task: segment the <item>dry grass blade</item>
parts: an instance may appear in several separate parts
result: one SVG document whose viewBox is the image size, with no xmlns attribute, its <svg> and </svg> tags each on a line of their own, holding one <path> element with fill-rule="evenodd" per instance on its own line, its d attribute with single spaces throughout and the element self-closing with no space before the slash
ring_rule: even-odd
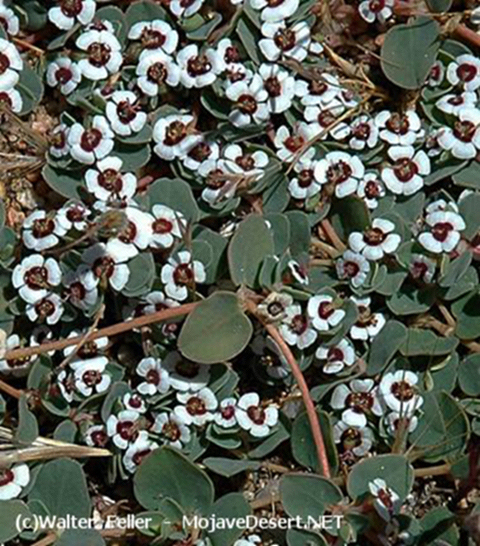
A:
<svg viewBox="0 0 480 546">
<path fill-rule="evenodd" d="M 2 444 L 8 449 L 0 450 L 0 468 L 5 467 L 21 462 L 28 462 L 42 460 L 54 459 L 62 457 L 78 458 L 99 457 L 109 457 L 113 455 L 109 450 L 77 445 L 46 438 L 38 437 L 30 446 L 18 448 L 13 447 L 12 441 L 14 436 L 14 432 L 5 427 L 0 427 L 0 447 Z"/>
</svg>

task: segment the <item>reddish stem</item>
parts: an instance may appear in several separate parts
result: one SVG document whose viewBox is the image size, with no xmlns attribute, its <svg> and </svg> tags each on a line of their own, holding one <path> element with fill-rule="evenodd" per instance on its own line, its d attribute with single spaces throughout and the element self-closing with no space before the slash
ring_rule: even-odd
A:
<svg viewBox="0 0 480 546">
<path fill-rule="evenodd" d="M 468 43 L 476 47 L 480 47 L 480 36 L 474 31 L 462 24 L 458 24 L 453 33 L 455 37 Z"/>
<path fill-rule="evenodd" d="M 198 305 L 198 301 L 177 307 L 138 317 L 100 329 L 94 332 L 89 336 L 89 340 L 94 340 L 103 337 L 109 337 L 138 328 L 148 325 L 188 314 Z M 48 352 L 61 350 L 69 346 L 78 344 L 84 339 L 84 335 L 81 335 L 73 337 L 45 343 L 32 347 L 15 349 L 6 353 L 3 358 L 7 360 L 26 358 L 31 356 Z"/>
</svg>

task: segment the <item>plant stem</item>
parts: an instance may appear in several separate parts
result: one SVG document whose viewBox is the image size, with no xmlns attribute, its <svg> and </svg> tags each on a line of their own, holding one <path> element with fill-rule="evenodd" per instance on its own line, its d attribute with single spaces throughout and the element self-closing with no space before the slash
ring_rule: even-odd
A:
<svg viewBox="0 0 480 546">
<path fill-rule="evenodd" d="M 337 250 L 343 253 L 346 249 L 345 245 L 338 235 L 328 219 L 323 219 L 320 224 L 322 228 L 332 244 L 334 245 Z"/>
<path fill-rule="evenodd" d="M 256 305 L 251 301 L 247 303 L 249 308 L 263 324 L 265 329 L 272 338 L 276 342 L 290 367 L 293 375 L 301 392 L 311 429 L 313 438 L 316 448 L 319 465 L 325 477 L 329 478 L 331 477 L 328 459 L 319 420 L 308 386 L 301 370 L 290 348 L 281 335 L 277 328 L 272 324 L 264 322 L 256 313 Z"/>
<path fill-rule="evenodd" d="M 171 308 L 147 315 L 138 317 L 100 329 L 94 332 L 89 336 L 89 340 L 94 340 L 103 337 L 108 337 L 113 336 L 138 328 L 177 317 L 189 314 L 198 304 L 198 302 L 193 302 L 175 308 Z M 24 358 L 48 352 L 61 350 L 69 346 L 81 343 L 85 336 L 82 335 L 45 343 L 32 347 L 15 349 L 6 353 L 3 358 L 9 360 Z"/>
<path fill-rule="evenodd" d="M 23 393 L 22 391 L 15 388 L 11 386 L 5 382 L 1 380 L 0 381 L 0 391 L 2 391 L 11 396 L 17 399 L 21 399 L 20 398 Z"/>
</svg>

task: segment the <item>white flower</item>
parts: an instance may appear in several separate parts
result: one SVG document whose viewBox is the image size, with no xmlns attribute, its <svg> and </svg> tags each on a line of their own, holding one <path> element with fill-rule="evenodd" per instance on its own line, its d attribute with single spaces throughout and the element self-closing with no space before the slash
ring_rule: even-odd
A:
<svg viewBox="0 0 480 546">
<path fill-rule="evenodd" d="M 336 140 L 342 140 L 348 137 L 351 132 L 351 128 L 347 122 L 338 121 L 337 118 L 344 112 L 345 108 L 343 104 L 338 99 L 334 99 L 326 108 L 321 105 L 306 106 L 304 113 L 305 120 L 309 122 L 308 129 L 310 138 L 315 138 L 321 140 L 326 140 L 329 136 Z"/>
<path fill-rule="evenodd" d="M 199 261 L 192 259 L 190 252 L 186 251 L 179 251 L 175 257 L 171 256 L 166 264 L 162 267 L 161 274 L 161 279 L 165 286 L 165 291 L 168 296 L 176 300 L 181 301 L 187 299 L 189 291 L 194 287 L 195 283 L 204 283 L 206 276 L 204 265 Z"/>
<path fill-rule="evenodd" d="M 9 89 L 5 90 L 0 90 L 0 107 L 5 107 L 15 113 L 21 113 L 23 106 L 23 100 L 21 94 L 15 89 Z"/>
<path fill-rule="evenodd" d="M 318 347 L 315 354 L 316 358 L 322 361 L 327 361 L 323 366 L 324 373 L 333 374 L 340 372 L 346 367 L 352 366 L 355 362 L 355 350 L 351 343 L 347 339 L 343 339 L 335 345 L 329 346 L 322 346 Z"/>
<path fill-rule="evenodd" d="M 140 310 L 144 314 L 151 314 L 157 312 L 162 311 L 168 308 L 180 306 L 179 302 L 168 298 L 166 298 L 165 294 L 161 291 L 153 291 L 144 298 L 144 303 Z"/>
<path fill-rule="evenodd" d="M 372 379 L 364 379 L 366 380 L 355 379 L 350 382 L 348 386 L 344 384 L 338 385 L 333 392 L 330 404 L 333 409 L 342 410 L 342 421 L 350 426 L 361 428 L 367 426 L 367 416 L 371 414 L 378 416 L 383 415 L 383 409 L 377 394 L 377 390 Z"/>
<path fill-rule="evenodd" d="M 147 431 L 140 431 L 136 440 L 127 449 L 122 460 L 125 467 L 129 472 L 133 473 L 137 468 L 150 453 L 158 447 L 158 444 L 150 440 Z"/>
<path fill-rule="evenodd" d="M 250 535 L 250 536 L 240 539 L 235 542 L 233 546 L 261 546 L 262 542 L 262 539 L 257 535 Z"/>
<path fill-rule="evenodd" d="M 350 452 L 359 457 L 361 457 L 367 454 L 373 445 L 374 435 L 371 429 L 366 426 L 362 428 L 350 426 L 340 420 L 333 426 L 333 435 L 335 443 L 340 444 L 346 452 Z"/>
<path fill-rule="evenodd" d="M 480 60 L 475 56 L 468 54 L 462 54 L 449 64 L 447 68 L 447 79 L 451 85 L 462 85 L 466 91 L 474 91 L 480 87 Z"/>
<path fill-rule="evenodd" d="M 345 315 L 345 311 L 337 308 L 333 301 L 333 297 L 329 295 L 321 295 L 313 296 L 309 299 L 307 309 L 308 314 L 312 321 L 313 326 L 319 331 L 322 332 L 327 331 L 337 326 L 343 319 Z"/>
<path fill-rule="evenodd" d="M 65 235 L 66 231 L 56 218 L 48 215 L 44 210 L 39 210 L 32 213 L 24 220 L 22 238 L 26 247 L 39 252 L 54 247 L 59 241 L 59 236 Z"/>
<path fill-rule="evenodd" d="M 216 79 L 218 74 L 222 72 L 224 68 L 224 64 L 220 56 L 216 50 L 212 48 L 207 48 L 201 52 L 196 44 L 189 44 L 179 51 L 176 56 L 176 59 L 181 71 L 180 81 L 187 88 L 201 88 L 212 84 Z"/>
<path fill-rule="evenodd" d="M 141 21 L 132 25 L 128 34 L 129 40 L 140 40 L 143 48 L 139 60 L 142 61 L 151 51 L 162 50 L 167 54 L 171 55 L 177 48 L 179 37 L 177 31 L 173 29 L 167 22 L 160 19 L 156 19 L 151 21 Z"/>
<path fill-rule="evenodd" d="M 76 354 L 70 362 L 70 366 L 74 371 L 86 361 L 97 357 L 98 356 L 103 354 L 109 343 L 108 337 L 102 337 L 89 341 L 77 350 L 75 345 L 68 346 L 63 351 L 64 356 L 66 357 L 70 355 L 76 350 Z M 86 330 L 80 331 L 74 330 L 66 337 L 70 338 L 84 335 L 88 332 Z"/>
<path fill-rule="evenodd" d="M 207 140 L 202 135 L 197 135 L 195 142 L 191 146 L 186 155 L 182 157 L 182 162 L 184 166 L 193 171 L 197 171 L 202 174 L 202 171 L 209 170 L 209 165 L 214 165 L 220 156 L 220 147 L 218 143 Z"/>
<path fill-rule="evenodd" d="M 326 72 L 321 74 L 318 79 L 313 79 L 308 81 L 300 80 L 296 82 L 295 94 L 301 98 L 300 103 L 305 106 L 313 106 L 318 105 L 322 107 L 322 110 L 330 108 L 334 103 L 331 102 L 339 96 L 342 89 L 339 81 L 337 77 Z"/>
<path fill-rule="evenodd" d="M 95 393 L 102 393 L 107 391 L 111 384 L 112 380 L 111 376 L 106 370 L 108 363 L 107 357 L 101 356 L 84 361 L 76 367 L 74 374 L 75 387 L 83 396 L 88 397 Z"/>
<path fill-rule="evenodd" d="M 267 106 L 270 112 L 277 114 L 284 112 L 290 108 L 295 95 L 296 84 L 295 79 L 288 71 L 276 64 L 269 64 L 265 63 L 259 66 L 259 73 L 263 81 L 263 88 L 268 92 Z"/>
<path fill-rule="evenodd" d="M 287 126 L 283 125 L 279 127 L 275 135 L 274 144 L 277 149 L 276 153 L 280 160 L 286 162 L 291 162 L 300 151 L 309 141 L 308 128 L 306 124 L 300 121 L 292 132 L 290 130 Z M 311 147 L 302 156 L 303 159 L 312 159 L 315 154 L 315 149 Z"/>
<path fill-rule="evenodd" d="M 413 111 L 408 111 L 404 114 L 385 110 L 376 115 L 375 123 L 379 129 L 379 137 L 391 145 L 398 145 L 405 146 L 414 144 L 417 140 L 423 136 L 424 132 L 421 128 L 421 122 L 419 116 Z"/>
<path fill-rule="evenodd" d="M 289 182 L 288 188 L 291 195 L 296 199 L 306 200 L 319 193 L 321 189 L 321 184 L 315 179 L 314 172 L 317 161 L 309 157 L 305 154 L 294 164 L 294 171 L 299 174 Z"/>
<path fill-rule="evenodd" d="M 282 21 L 290 17 L 297 11 L 299 4 L 299 0 L 278 0 L 274 2 L 267 0 L 250 0 L 250 6 L 256 10 L 261 10 L 261 20 L 269 22 L 275 22 Z"/>
<path fill-rule="evenodd" d="M 358 318 L 356 323 L 350 328 L 350 336 L 354 339 L 368 340 L 374 338 L 379 333 L 386 323 L 386 317 L 381 313 L 372 313 L 370 309 L 371 300 L 369 297 L 358 299 L 360 298 L 351 297 L 352 301 L 356 304 L 358 312 Z"/>
<path fill-rule="evenodd" d="M 207 387 L 193 393 L 189 392 L 185 392 L 177 393 L 177 398 L 181 405 L 174 407 L 174 413 L 180 417 L 187 426 L 193 424 L 198 426 L 202 426 L 213 419 L 214 413 L 218 406 L 218 402 L 213 392 Z"/>
<path fill-rule="evenodd" d="M 60 5 L 49 9 L 48 14 L 48 19 L 61 30 L 70 30 L 77 21 L 83 25 L 87 25 L 93 20 L 96 9 L 96 4 L 95 0 L 58 0 Z"/>
<path fill-rule="evenodd" d="M 235 195 L 237 185 L 240 177 L 227 171 L 224 158 L 213 162 L 209 162 L 202 167 L 198 171 L 201 176 L 205 177 L 205 187 L 200 195 L 202 199 L 211 205 L 214 205 L 218 202 L 229 199 Z"/>
<path fill-rule="evenodd" d="M 164 394 L 170 389 L 169 373 L 161 366 L 161 360 L 153 357 L 142 358 L 136 369 L 136 373 L 140 376 L 145 378 L 145 381 L 138 386 L 137 389 L 141 394 L 148 396 L 152 396 L 159 393 Z"/>
<path fill-rule="evenodd" d="M 315 167 L 314 175 L 317 181 L 321 184 L 328 184 L 335 188 L 335 194 L 337 198 L 343 198 L 356 192 L 360 179 L 364 176 L 365 168 L 361 160 L 357 157 L 344 152 L 328 152 L 324 159 L 319 160 Z"/>
<path fill-rule="evenodd" d="M 166 84 L 171 87 L 175 87 L 179 84 L 180 80 L 181 71 L 179 67 L 169 55 L 160 50 L 150 52 L 141 59 L 136 67 L 137 83 L 141 90 L 146 94 L 150 96 L 154 96 L 158 95 L 163 85 Z"/>
<path fill-rule="evenodd" d="M 223 164 L 227 172 L 244 176 L 250 177 L 254 180 L 259 178 L 265 171 L 265 167 L 268 165 L 269 161 L 268 155 L 263 151 L 259 150 L 249 153 L 244 152 L 239 144 L 229 144 L 223 151 L 223 156 L 225 160 Z"/>
<path fill-rule="evenodd" d="M 122 402 L 125 408 L 131 410 L 136 411 L 139 413 L 143 414 L 147 412 L 147 406 L 145 401 L 140 394 L 135 392 L 131 393 L 132 392 L 128 392 L 123 396 Z"/>
<path fill-rule="evenodd" d="M 415 279 L 421 280 L 426 283 L 430 283 L 432 280 L 435 273 L 436 267 L 436 262 L 428 257 L 418 254 L 412 254 L 411 259 L 409 266 L 409 271 L 411 276 Z"/>
<path fill-rule="evenodd" d="M 353 287 L 357 288 L 363 285 L 370 271 L 370 265 L 367 259 L 362 254 L 354 252 L 351 250 L 346 250 L 341 258 L 339 258 L 336 263 L 336 269 L 338 277 L 343 280 L 348 279 Z"/>
<path fill-rule="evenodd" d="M 438 143 L 442 149 L 450 151 L 455 158 L 462 159 L 474 159 L 480 149 L 480 110 L 473 108 L 462 108 L 457 113 L 458 119 L 454 123 L 453 128 L 447 127 L 442 127 L 439 131 L 437 138 Z"/>
<path fill-rule="evenodd" d="M 0 469 L 0 500 L 4 501 L 16 498 L 21 494 L 23 488 L 27 486 L 30 480 L 30 474 L 28 466 L 25 464 L 18 464 L 10 468 L 4 468 Z"/>
<path fill-rule="evenodd" d="M 57 387 L 63 397 L 69 404 L 73 402 L 75 387 L 74 383 L 73 374 L 65 370 L 61 370 L 57 377 Z"/>
<path fill-rule="evenodd" d="M 309 317 L 305 315 L 300 305 L 294 304 L 289 306 L 285 310 L 285 315 L 281 323 L 278 328 L 282 336 L 289 345 L 296 346 L 302 350 L 312 345 L 315 341 L 317 337 L 317 333 L 310 325 Z"/>
<path fill-rule="evenodd" d="M 128 266 L 124 263 L 127 259 L 125 256 L 121 256 L 107 249 L 106 243 L 97 243 L 86 249 L 82 255 L 82 260 L 89 265 L 97 278 L 103 283 L 108 282 L 115 290 L 120 291 L 127 284 L 130 274 Z"/>
<path fill-rule="evenodd" d="M 456 203 L 452 201 L 448 202 L 443 199 L 438 199 L 432 202 L 426 207 L 425 211 L 427 215 L 436 212 L 442 211 L 442 212 L 446 211 L 450 211 L 458 213 L 459 209 Z"/>
<path fill-rule="evenodd" d="M 399 370 L 385 374 L 382 379 L 379 386 L 379 395 L 383 403 L 392 410 L 398 412 L 402 415 L 408 416 L 413 414 L 416 410 L 420 408 L 423 403 L 423 399 L 418 393 L 418 376 L 413 372 L 406 370 Z"/>
<path fill-rule="evenodd" d="M 23 377 L 28 371 L 31 364 L 37 357 L 26 357 L 28 358 L 14 359 L 0 359 L 0 372 L 10 374 L 16 377 Z M 8 352 L 23 346 L 18 335 L 16 334 L 12 334 L 6 338 L 4 349 Z"/>
<path fill-rule="evenodd" d="M 13 36 L 17 35 L 19 31 L 19 18 L 15 14 L 15 12 L 10 8 L 2 4 L 0 6 L 0 21 L 7 33 Z"/>
<path fill-rule="evenodd" d="M 183 419 L 173 412 L 170 414 L 166 413 L 162 413 L 156 416 L 155 422 L 151 430 L 161 435 L 164 442 L 169 445 L 178 449 L 180 449 L 191 441 L 191 433 L 188 427 L 183 420 Z"/>
<path fill-rule="evenodd" d="M 107 428 L 107 434 L 112 438 L 115 445 L 121 449 L 127 449 L 131 444 L 135 442 L 138 437 L 139 433 L 138 427 L 141 414 L 135 411 L 129 410 L 123 410 L 117 415 L 111 415 L 108 419 L 106 424 Z"/>
<path fill-rule="evenodd" d="M 358 253 L 360 253 L 366 258 L 373 261 L 382 259 L 384 255 L 393 253 L 398 247 L 401 241 L 400 235 L 393 233 L 395 226 L 391 221 L 379 218 L 375 218 L 372 222 L 371 227 L 362 233 L 360 232 L 352 232 L 349 236 L 348 242 L 351 249 Z"/>
<path fill-rule="evenodd" d="M 154 248 L 169 248 L 174 244 L 175 240 L 181 239 L 187 227 L 187 223 L 182 213 L 173 210 L 165 205 L 159 204 L 155 204 L 152 208 L 152 214 L 154 218 L 151 227 L 152 233 L 150 241 L 150 246 Z"/>
<path fill-rule="evenodd" d="M 249 81 L 253 75 L 250 70 L 247 70 L 241 62 L 241 56 L 238 47 L 234 45 L 231 39 L 227 38 L 222 38 L 216 46 L 217 52 L 223 64 L 225 70 L 229 78 L 238 76 L 238 80 L 243 79 L 248 72 L 250 74 Z M 228 89 L 228 84 L 225 89 Z M 230 81 L 236 81 L 234 79 Z"/>
<path fill-rule="evenodd" d="M 49 294 L 44 298 L 34 303 L 28 303 L 26 307 L 26 314 L 30 321 L 35 322 L 38 320 L 43 322 L 44 321 L 50 325 L 56 324 L 60 319 L 64 311 L 63 303 L 60 297 L 56 294 Z"/>
<path fill-rule="evenodd" d="M 272 23 L 267 22 L 262 25 L 261 29 L 262 35 L 266 37 L 260 40 L 258 46 L 268 61 L 275 61 L 282 57 L 292 58 L 300 62 L 304 60 L 307 56 L 311 40 L 310 29 L 306 21 L 302 21 L 289 28 L 284 21 Z"/>
<path fill-rule="evenodd" d="M 88 30 L 79 36 L 76 41 L 77 47 L 86 52 L 88 56 L 78 61 L 78 67 L 83 75 L 87 78 L 94 81 L 104 80 L 111 74 L 118 72 L 123 62 L 123 57 L 120 43 L 113 33 L 106 30 Z"/>
<path fill-rule="evenodd" d="M 92 164 L 97 160 L 102 159 L 112 151 L 114 144 L 114 135 L 105 117 L 97 115 L 93 117 L 91 126 L 88 130 L 79 123 L 75 123 L 70 129 L 68 135 L 68 142 L 72 157 L 81 163 L 88 164 Z"/>
<path fill-rule="evenodd" d="M 264 437 L 270 434 L 271 430 L 278 422 L 278 409 L 273 405 L 263 408 L 260 404 L 260 399 L 258 394 L 253 392 L 242 395 L 237 404 L 236 417 L 238 423 L 242 429 L 249 431 L 252 436 L 257 437 Z"/>
<path fill-rule="evenodd" d="M 436 101 L 435 106 L 440 110 L 448 114 L 457 115 L 462 108 L 475 108 L 477 101 L 477 97 L 475 92 L 464 92 L 460 94 L 448 94 L 444 95 Z"/>
<path fill-rule="evenodd" d="M 242 127 L 248 125 L 253 122 L 259 124 L 268 120 L 270 113 L 269 109 L 267 105 L 268 93 L 264 87 L 262 78 L 259 74 L 255 74 L 252 78 L 250 82 L 244 80 L 235 82 L 227 87 L 226 91 L 226 95 L 228 99 L 235 103 L 235 107 L 232 111 L 229 116 L 230 121 L 237 127 Z"/>
<path fill-rule="evenodd" d="M 418 417 L 415 415 L 406 416 L 402 415 L 398 412 L 393 411 L 386 415 L 384 419 L 384 422 L 388 432 L 391 436 L 396 437 L 400 426 L 402 430 L 405 430 L 410 433 L 414 431 L 418 425 Z"/>
<path fill-rule="evenodd" d="M 125 207 L 122 211 L 125 216 L 125 226 L 119 231 L 117 236 L 109 240 L 107 244 L 107 252 L 117 256 L 121 256 L 125 261 L 136 256 L 140 250 L 144 250 L 149 246 L 152 236 L 152 226 L 154 219 L 150 214 L 134 207 Z"/>
<path fill-rule="evenodd" d="M 391 17 L 394 0 L 364 0 L 359 4 L 358 9 L 359 13 L 363 19 L 369 23 L 372 23 L 376 20 L 383 24 Z"/>
<path fill-rule="evenodd" d="M 374 172 L 367 172 L 359 183 L 357 190 L 357 195 L 364 200 L 369 209 L 376 209 L 379 203 L 378 199 L 385 196 L 386 191 L 383 183 L 379 179 L 378 174 Z"/>
<path fill-rule="evenodd" d="M 0 38 L 0 91 L 6 91 L 12 89 L 17 83 L 19 79 L 19 73 L 23 68 L 23 61 L 15 46 L 6 39 Z"/>
<path fill-rule="evenodd" d="M 137 187 L 137 179 L 133 173 L 122 173 L 121 171 L 123 162 L 120 158 L 111 156 L 98 161 L 95 169 L 88 169 L 85 174 L 86 185 L 89 192 L 93 193 L 96 198 L 102 201 L 117 200 L 128 200 L 132 198 L 136 191 Z"/>
<path fill-rule="evenodd" d="M 23 259 L 24 260 L 14 268 L 12 276 L 12 283 L 15 288 L 19 290 L 20 297 L 28 303 L 34 303 L 46 297 L 52 288 L 59 285 L 61 281 L 62 275 L 61 271 L 57 262 L 54 258 L 45 258 L 39 254 L 33 254 Z"/>
<path fill-rule="evenodd" d="M 196 136 L 190 133 L 190 126 L 194 120 L 193 116 L 189 115 L 169 115 L 158 120 L 155 125 L 153 131 L 153 137 L 156 143 L 154 150 L 159 157 L 166 160 L 172 160 L 177 157 L 181 158 L 185 156 L 191 148 L 196 142 Z"/>
<path fill-rule="evenodd" d="M 218 408 L 213 417 L 215 423 L 223 428 L 231 428 L 237 424 L 236 413 L 236 402 L 235 398 L 229 397 L 231 398 L 226 398 L 221 401 Z"/>
<path fill-rule="evenodd" d="M 382 179 L 389 190 L 394 194 L 410 196 L 422 188 L 424 184 L 423 177 L 431 173 L 430 159 L 422 149 L 415 153 L 413 146 L 391 146 L 388 151 L 388 155 L 395 163 L 390 167 L 384 167 L 381 173 Z"/>
<path fill-rule="evenodd" d="M 379 477 L 368 483 L 370 492 L 374 497 L 374 507 L 382 518 L 386 521 L 390 521 L 391 517 L 399 513 L 401 506 L 401 501 L 397 493 L 387 486 L 386 482 Z"/>
<path fill-rule="evenodd" d="M 49 149 L 49 152 L 53 157 L 58 158 L 62 157 L 70 153 L 70 147 L 68 143 L 68 135 L 70 128 L 65 124 L 60 124 L 53 129 L 50 137 L 50 141 L 51 145 Z"/>
<path fill-rule="evenodd" d="M 104 425 L 94 425 L 85 430 L 85 441 L 88 446 L 104 448 L 108 442 L 108 436 Z"/>
<path fill-rule="evenodd" d="M 427 84 L 432 87 L 436 87 L 440 85 L 443 81 L 445 74 L 445 68 L 443 64 L 440 60 L 437 60 L 432 66 L 427 80 Z"/>
<path fill-rule="evenodd" d="M 169 4 L 169 8 L 172 13 L 176 16 L 180 18 L 188 18 L 195 14 L 200 9 L 204 2 L 204 0 L 172 0 Z"/>
<path fill-rule="evenodd" d="M 183 358 L 179 353 L 174 351 L 167 354 L 163 362 L 163 367 L 169 372 L 170 378 L 170 383 L 173 388 L 180 391 L 198 391 L 207 386 L 210 378 L 210 366 L 198 364 Z"/>
<path fill-rule="evenodd" d="M 68 57 L 61 57 L 50 63 L 49 63 L 46 74 L 47 82 L 49 86 L 54 87 L 58 86 L 62 94 L 67 95 L 73 92 L 81 81 L 81 73 L 76 63 L 72 62 Z"/>
<path fill-rule="evenodd" d="M 145 112 L 140 111 L 137 103 L 138 99 L 134 92 L 128 91 L 114 91 L 106 105 L 106 116 L 110 123 L 112 130 L 117 134 L 124 136 L 128 136 L 138 132 L 144 127 L 147 120 L 147 116 Z"/>
<path fill-rule="evenodd" d="M 91 210 L 86 207 L 83 203 L 77 202 L 69 202 L 57 211 L 56 219 L 61 228 L 66 232 L 73 228 L 78 231 L 85 231 L 88 225 L 88 221 L 87 219 L 91 214 Z"/>
<path fill-rule="evenodd" d="M 351 137 L 349 141 L 349 146 L 355 150 L 363 150 L 366 148 L 370 149 L 375 147 L 377 145 L 379 136 L 379 130 L 373 119 L 367 115 L 361 115 L 353 121 L 350 127 L 351 131 Z"/>
<path fill-rule="evenodd" d="M 428 213 L 425 221 L 430 230 L 420 234 L 418 239 L 421 245 L 429 251 L 436 254 L 444 252 L 450 252 L 455 249 L 461 237 L 459 232 L 464 230 L 466 226 L 464 219 L 458 214 L 454 212 L 438 210 L 438 211 Z"/>
</svg>

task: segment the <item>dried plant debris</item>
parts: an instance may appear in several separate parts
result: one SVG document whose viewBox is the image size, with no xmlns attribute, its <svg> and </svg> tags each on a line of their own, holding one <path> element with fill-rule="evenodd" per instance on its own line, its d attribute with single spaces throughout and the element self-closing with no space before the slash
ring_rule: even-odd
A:
<svg viewBox="0 0 480 546">
<path fill-rule="evenodd" d="M 155 544 L 169 546 L 480 545 L 480 304 L 478 266 L 480 245 L 480 6 L 471 0 L 169 0 L 0 0 L 0 543 L 14 546 Z"/>
</svg>

